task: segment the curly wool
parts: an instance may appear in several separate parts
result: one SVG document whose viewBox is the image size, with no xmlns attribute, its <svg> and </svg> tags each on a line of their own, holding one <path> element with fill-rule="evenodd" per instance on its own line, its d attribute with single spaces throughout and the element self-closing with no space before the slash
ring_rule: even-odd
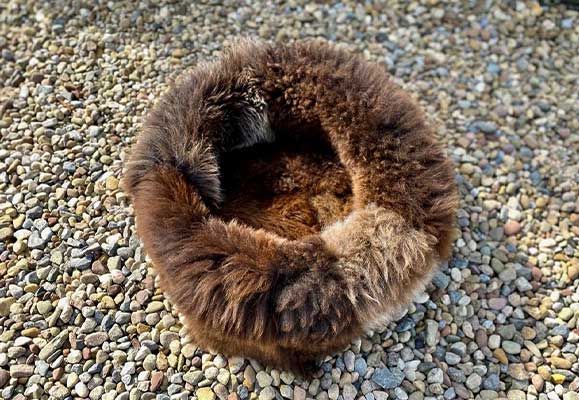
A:
<svg viewBox="0 0 579 400">
<path fill-rule="evenodd" d="M 439 263 L 450 256 L 457 203 L 452 167 L 415 101 L 393 83 L 381 67 L 322 42 L 304 42 L 279 46 L 241 41 L 215 62 L 201 65 L 186 75 L 160 99 L 150 113 L 127 164 L 124 186 L 134 202 L 138 232 L 159 274 L 163 289 L 185 317 L 190 333 L 199 344 L 228 354 L 250 356 L 275 366 L 304 372 L 315 360 L 343 348 L 366 328 L 387 321 L 427 283 Z"/>
</svg>

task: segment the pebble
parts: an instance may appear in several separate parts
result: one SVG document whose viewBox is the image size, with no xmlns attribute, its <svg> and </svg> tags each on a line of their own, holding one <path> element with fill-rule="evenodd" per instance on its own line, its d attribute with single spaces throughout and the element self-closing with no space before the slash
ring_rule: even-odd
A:
<svg viewBox="0 0 579 400">
<path fill-rule="evenodd" d="M 13 378 L 27 378 L 33 375 L 34 371 L 34 366 L 32 365 L 20 364 L 15 364 L 17 365 L 12 365 L 10 368 L 10 376 Z"/>
<path fill-rule="evenodd" d="M 267 386 L 260 392 L 259 396 L 259 400 L 271 400 L 275 399 L 276 395 L 276 391 L 271 386 Z"/>
<path fill-rule="evenodd" d="M 404 373 L 398 369 L 394 368 L 393 369 L 385 368 L 381 368 L 376 370 L 372 376 L 372 381 L 384 389 L 391 389 L 401 384 L 404 379 Z"/>
<path fill-rule="evenodd" d="M 306 391 L 302 388 L 299 386 L 295 386 L 294 389 L 294 400 L 305 400 L 306 398 Z"/>
<path fill-rule="evenodd" d="M 257 382 L 260 387 L 264 388 L 271 385 L 273 381 L 273 379 L 269 374 L 264 371 L 261 371 L 256 374 L 256 378 Z"/>
<path fill-rule="evenodd" d="M 521 231 L 522 227 L 521 223 L 517 221 L 513 220 L 510 220 L 505 223 L 504 227 L 504 231 L 505 235 L 510 236 L 516 235 L 517 234 Z"/>
<path fill-rule="evenodd" d="M 95 332 L 87 335 L 85 339 L 85 344 L 88 346 L 93 347 L 102 345 L 108 338 L 108 334 L 105 332 Z"/>
<path fill-rule="evenodd" d="M 195 394 L 196 394 L 198 400 L 215 400 L 216 396 L 214 392 L 208 387 L 204 387 L 196 390 Z"/>
<path fill-rule="evenodd" d="M 4 387 L 9 381 L 10 379 L 10 373 L 4 369 L 0 368 L 0 388 Z"/>
<path fill-rule="evenodd" d="M 506 340 L 502 342 L 502 346 L 505 352 L 509 354 L 519 354 L 521 350 L 521 345 L 515 342 L 508 340 Z"/>
</svg>

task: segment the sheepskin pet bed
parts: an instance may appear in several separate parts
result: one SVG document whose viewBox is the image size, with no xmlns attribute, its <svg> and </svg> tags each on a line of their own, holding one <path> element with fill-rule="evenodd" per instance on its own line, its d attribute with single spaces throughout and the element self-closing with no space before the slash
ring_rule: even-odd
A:
<svg viewBox="0 0 579 400">
<path fill-rule="evenodd" d="M 202 64 L 181 78 L 157 103 L 148 116 L 127 165 L 124 187 L 133 200 L 138 232 L 159 275 L 162 288 L 183 315 L 196 344 L 231 355 L 249 356 L 280 368 L 304 371 L 326 354 L 342 349 L 366 329 L 390 319 L 428 282 L 437 264 L 450 256 L 457 202 L 452 167 L 417 104 L 392 82 L 383 68 L 324 43 L 310 42 L 276 46 L 243 41 L 230 48 L 217 62 Z"/>
</svg>

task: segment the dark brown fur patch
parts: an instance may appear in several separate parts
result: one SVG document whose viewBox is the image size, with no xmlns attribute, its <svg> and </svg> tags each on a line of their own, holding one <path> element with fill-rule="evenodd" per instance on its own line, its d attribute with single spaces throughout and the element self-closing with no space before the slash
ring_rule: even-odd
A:
<svg viewBox="0 0 579 400">
<path fill-rule="evenodd" d="M 280 367 L 301 371 L 324 355 L 341 349 L 367 327 L 389 318 L 423 288 L 440 261 L 450 256 L 457 200 L 452 167 L 415 102 L 393 82 L 381 67 L 319 41 L 276 46 L 243 41 L 224 54 L 219 61 L 199 66 L 171 88 L 150 113 L 127 166 L 124 185 L 134 204 L 139 234 L 170 299 L 185 317 L 191 334 L 198 343 L 230 355 L 246 355 Z"/>
</svg>

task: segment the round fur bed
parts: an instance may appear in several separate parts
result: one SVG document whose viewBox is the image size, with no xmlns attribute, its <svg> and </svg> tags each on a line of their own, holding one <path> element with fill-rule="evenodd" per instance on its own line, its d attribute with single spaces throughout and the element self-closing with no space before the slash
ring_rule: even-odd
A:
<svg viewBox="0 0 579 400">
<path fill-rule="evenodd" d="M 346 346 L 366 329 L 390 319 L 429 281 L 439 262 L 450 256 L 457 202 L 452 167 L 415 101 L 393 83 L 381 67 L 319 41 L 276 46 L 242 41 L 223 54 L 218 61 L 201 65 L 182 77 L 157 103 L 148 116 L 127 165 L 124 185 L 134 204 L 138 233 L 160 277 L 162 288 L 184 316 L 191 335 L 199 345 L 231 355 L 249 356 L 275 366 L 302 371 L 321 357 Z"/>
</svg>

